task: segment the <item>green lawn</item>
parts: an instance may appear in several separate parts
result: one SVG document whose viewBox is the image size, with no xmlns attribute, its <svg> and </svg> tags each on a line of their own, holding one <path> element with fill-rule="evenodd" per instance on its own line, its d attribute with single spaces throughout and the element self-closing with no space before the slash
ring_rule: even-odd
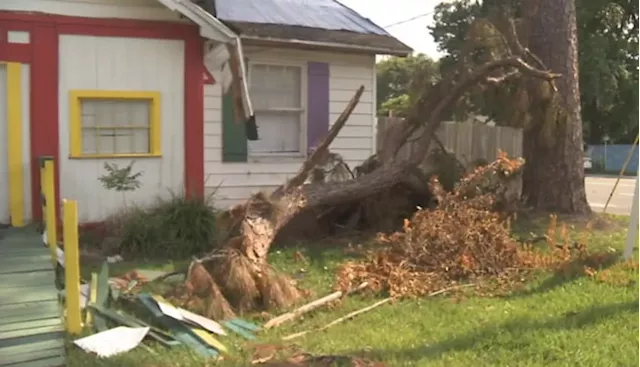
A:
<svg viewBox="0 0 640 367">
<path fill-rule="evenodd" d="M 301 349 L 314 354 L 342 354 L 364 356 L 396 366 L 635 366 L 639 364 L 638 292 L 637 253 L 632 263 L 618 263 L 606 269 L 597 269 L 596 276 L 586 276 L 582 271 L 571 275 L 541 274 L 527 284 L 526 288 L 501 298 L 455 297 L 440 296 L 427 299 L 403 301 L 381 307 L 321 333 L 314 333 L 294 341 Z M 317 245 L 312 248 L 301 246 L 271 253 L 271 262 L 278 268 L 300 278 L 302 286 L 315 290 L 316 298 L 331 291 L 335 268 L 345 257 L 342 250 L 334 248 L 319 251 Z M 69 366 L 148 366 L 211 366 L 185 349 L 171 350 L 155 349 L 154 354 L 142 348 L 121 356 L 99 360 L 70 345 L 69 350 Z M 284 335 L 321 326 L 349 312 L 376 302 L 371 296 L 353 296 L 344 301 L 342 307 L 319 311 L 298 322 L 288 324 L 274 331 L 261 335 L 260 342 L 274 342 Z M 613 218 L 610 225 L 588 235 L 588 245 L 591 250 L 621 251 L 626 235 L 625 219 Z M 242 343 L 234 339 L 235 351 L 233 359 L 217 364 L 223 366 L 248 366 L 250 353 L 241 349 Z M 531 231 L 541 233 L 543 222 L 517 226 L 522 237 Z M 308 265 L 296 262 L 293 254 L 299 250 L 309 261 Z M 124 272 L 127 267 L 121 264 L 117 269 Z M 164 265 L 155 263 L 148 265 L 156 268 Z M 574 233 L 581 229 L 579 223 Z"/>
</svg>

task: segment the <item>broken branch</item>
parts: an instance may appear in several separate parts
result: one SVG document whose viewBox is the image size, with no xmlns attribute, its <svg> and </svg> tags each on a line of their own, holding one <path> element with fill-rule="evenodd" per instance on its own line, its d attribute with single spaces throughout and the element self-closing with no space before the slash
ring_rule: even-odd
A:
<svg viewBox="0 0 640 367">
<path fill-rule="evenodd" d="M 368 282 L 364 282 L 357 287 L 349 290 L 345 293 L 338 291 L 304 305 L 292 311 L 276 317 L 265 323 L 263 327 L 266 329 L 274 328 L 288 321 L 293 320 L 321 306 L 325 305 L 342 297 L 364 289 L 368 286 Z"/>
<path fill-rule="evenodd" d="M 389 297 L 375 303 L 367 307 L 357 310 L 346 315 L 333 321 L 326 325 L 318 329 L 305 331 L 289 335 L 282 338 L 283 341 L 291 340 L 305 335 L 312 332 L 320 332 L 325 330 L 335 325 L 351 319 L 361 314 L 369 311 L 394 299 L 393 297 Z"/>
<path fill-rule="evenodd" d="M 276 198 L 280 197 L 292 188 L 302 185 L 307 178 L 310 171 L 326 156 L 328 148 L 348 120 L 351 114 L 357 105 L 364 91 L 364 86 L 360 86 L 360 87 L 335 122 L 323 140 L 305 161 L 295 176 L 287 181 L 286 184 L 279 187 L 272 193 L 271 197 Z"/>
</svg>

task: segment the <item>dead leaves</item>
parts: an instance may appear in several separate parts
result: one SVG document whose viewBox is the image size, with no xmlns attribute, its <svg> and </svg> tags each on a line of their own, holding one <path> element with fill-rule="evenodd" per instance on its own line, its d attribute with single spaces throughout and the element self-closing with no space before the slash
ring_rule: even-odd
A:
<svg viewBox="0 0 640 367">
<path fill-rule="evenodd" d="M 564 224 L 558 232 L 564 245 L 558 246 L 550 239 L 556 237 L 556 217 L 552 215 L 546 238 L 553 250 L 549 253 L 542 254 L 527 248 L 512 237 L 510 225 L 506 225 L 498 213 L 494 212 L 496 199 L 512 176 L 521 169 L 524 162 L 520 159 L 510 159 L 501 152 L 498 159 L 489 165 L 478 168 L 462 179 L 452 192 L 447 192 L 435 177 L 430 180 L 430 188 L 438 203 L 435 209 L 420 209 L 409 219 L 404 219 L 403 230 L 389 235 L 379 235 L 378 239 L 383 248 L 366 254 L 367 260 L 363 262 L 348 262 L 339 268 L 337 276 L 337 288 L 343 290 L 366 281 L 374 291 L 384 292 L 393 297 L 409 297 L 424 296 L 441 289 L 460 283 L 490 280 L 491 286 L 500 289 L 510 289 L 525 280 L 523 273 L 535 268 L 556 268 L 580 257 L 585 251 L 585 246 L 569 246 L 569 230 Z M 477 287 L 476 292 L 495 293 L 481 287 Z"/>
</svg>

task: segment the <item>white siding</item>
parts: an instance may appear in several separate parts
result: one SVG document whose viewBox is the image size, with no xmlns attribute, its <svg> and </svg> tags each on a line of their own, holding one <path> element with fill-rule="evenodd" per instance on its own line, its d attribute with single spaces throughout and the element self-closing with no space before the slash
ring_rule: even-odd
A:
<svg viewBox="0 0 640 367">
<path fill-rule="evenodd" d="M 294 50 L 247 47 L 245 53 L 251 62 L 297 63 L 311 61 L 330 63 L 329 119 L 331 125 L 335 121 L 360 85 L 364 85 L 365 90 L 356 109 L 331 146 L 331 151 L 340 154 L 347 163 L 353 168 L 371 155 L 374 150 L 375 102 L 374 96 L 375 82 L 375 56 Z M 205 163 L 206 190 L 209 194 L 213 194 L 218 206 L 228 206 L 245 200 L 254 192 L 264 190 L 269 191 L 283 183 L 299 169 L 302 159 L 286 158 L 277 158 L 257 160 L 250 158 L 248 163 L 225 163 L 221 161 L 222 154 L 221 87 L 217 85 L 205 85 L 204 111 L 205 151 Z"/>
<path fill-rule="evenodd" d="M 61 35 L 60 40 L 60 70 L 59 95 L 60 117 L 59 123 L 60 145 L 60 172 L 61 198 L 78 199 L 80 222 L 99 221 L 123 206 L 123 196 L 119 193 L 108 191 L 102 187 L 97 178 L 104 174 L 103 162 L 113 162 L 125 167 L 132 159 L 69 159 L 69 91 L 75 89 L 144 91 L 159 91 L 161 95 L 162 158 L 137 158 L 134 169 L 143 172 L 141 189 L 126 194 L 127 204 L 149 202 L 159 195 L 167 195 L 170 190 L 180 193 L 183 187 L 184 160 L 184 41 L 128 38 Z"/>
<path fill-rule="evenodd" d="M 22 102 L 22 162 L 23 184 L 23 211 L 25 223 L 29 223 L 32 218 L 32 210 L 30 148 L 30 111 L 29 107 L 30 85 L 30 70 L 28 64 L 21 64 Z M 7 104 L 7 80 L 6 65 L 0 62 L 0 224 L 9 224 L 10 220 L 9 202 L 9 172 L 8 167 Z"/>
<path fill-rule="evenodd" d="M 172 12 L 165 7 L 157 0 L 0 0 L 0 10 L 25 11 L 35 11 L 45 13 L 73 16 L 109 18 L 114 18 L 154 20 L 180 20 L 178 14 Z"/>
</svg>

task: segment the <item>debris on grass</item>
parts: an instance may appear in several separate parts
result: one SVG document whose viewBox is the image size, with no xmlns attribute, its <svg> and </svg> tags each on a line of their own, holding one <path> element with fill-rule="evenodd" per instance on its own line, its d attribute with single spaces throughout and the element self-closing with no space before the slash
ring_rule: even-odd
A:
<svg viewBox="0 0 640 367">
<path fill-rule="evenodd" d="M 92 285 L 90 301 L 86 308 L 90 316 L 91 326 L 98 333 L 85 338 L 76 340 L 76 344 L 86 350 L 95 352 L 102 356 L 106 357 L 135 348 L 145 338 L 151 339 L 168 348 L 183 345 L 191 348 L 197 353 L 206 358 L 217 358 L 222 353 L 228 353 L 227 346 L 216 337 L 228 335 L 225 329 L 252 341 L 256 339 L 254 333 L 260 330 L 259 326 L 245 320 L 235 318 L 219 323 L 209 318 L 176 306 L 161 296 L 138 292 L 142 290 L 140 285 L 124 293 L 120 293 L 120 287 L 131 281 L 145 279 L 134 271 L 128 273 L 121 277 L 109 278 L 108 263 L 104 262 L 99 274 L 92 274 Z M 137 343 L 127 343 L 114 352 L 110 349 L 92 347 L 94 341 L 115 335 L 126 341 L 132 338 L 124 338 L 132 330 L 146 330 Z M 124 309 L 136 311 L 146 310 L 146 316 L 126 313 Z M 121 295 L 117 298 L 113 295 L 117 293 Z"/>
<path fill-rule="evenodd" d="M 291 321 L 319 307 L 323 306 L 340 299 L 345 296 L 355 292 L 359 291 L 368 287 L 368 282 L 363 282 L 358 286 L 345 292 L 338 291 L 304 305 L 290 312 L 281 315 L 270 320 L 264 324 L 264 328 L 268 329 L 277 327 L 288 321 Z"/>
<path fill-rule="evenodd" d="M 346 356 L 332 355 L 314 356 L 308 353 L 300 353 L 281 361 L 269 361 L 263 364 L 264 366 L 271 367 L 332 367 L 336 366 L 355 367 L 387 367 L 388 365 L 384 363 L 367 360 L 362 358 Z"/>
<path fill-rule="evenodd" d="M 324 326 L 317 329 L 309 330 L 289 335 L 282 338 L 282 340 L 286 341 L 298 338 L 308 334 L 312 332 L 321 332 L 335 325 L 351 319 L 359 315 L 369 311 L 377 307 L 389 302 L 393 300 L 393 297 L 388 297 L 371 305 L 361 309 L 357 310 L 335 320 L 329 323 Z"/>
<path fill-rule="evenodd" d="M 121 326 L 80 339 L 78 339 L 73 342 L 82 349 L 88 352 L 96 353 L 99 357 L 106 358 L 129 351 L 137 347 L 145 337 L 149 330 L 147 327 L 137 328 L 133 328 L 122 326 Z"/>
<path fill-rule="evenodd" d="M 370 283 L 372 290 L 385 293 L 393 297 L 411 297 L 424 296 L 439 289 L 466 282 L 485 283 L 489 286 L 506 288 L 524 279 L 522 274 L 536 268 L 557 267 L 585 254 L 585 246 L 568 246 L 569 240 L 566 226 L 559 232 L 563 245 L 559 246 L 554 241 L 558 234 L 554 217 L 546 235 L 551 250 L 546 253 L 531 250 L 513 238 L 509 224 L 496 210 L 497 198 L 504 189 L 509 178 L 521 169 L 523 163 L 522 159 L 511 159 L 501 153 L 495 162 L 477 169 L 462 179 L 451 192 L 447 192 L 435 177 L 430 180 L 430 188 L 437 201 L 435 209 L 419 209 L 410 220 L 406 218 L 403 230 L 389 235 L 380 234 L 378 240 L 383 247 L 366 253 L 366 261 L 352 261 L 342 265 L 337 272 L 337 288 L 343 290 L 365 281 Z"/>
</svg>

